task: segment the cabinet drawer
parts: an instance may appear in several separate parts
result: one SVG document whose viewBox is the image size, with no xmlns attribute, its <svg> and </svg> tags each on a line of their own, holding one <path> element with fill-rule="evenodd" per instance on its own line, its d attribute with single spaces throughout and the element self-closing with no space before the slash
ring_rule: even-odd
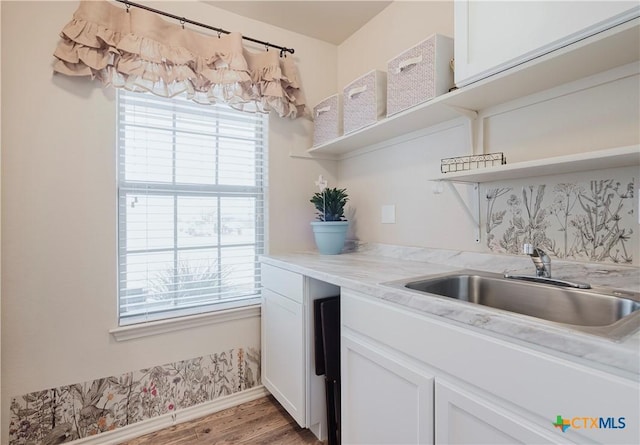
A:
<svg viewBox="0 0 640 445">
<path fill-rule="evenodd" d="M 299 274 L 277 267 L 266 264 L 262 264 L 262 284 L 264 288 L 269 289 L 297 302 L 302 303 L 303 301 L 303 276 Z"/>
</svg>

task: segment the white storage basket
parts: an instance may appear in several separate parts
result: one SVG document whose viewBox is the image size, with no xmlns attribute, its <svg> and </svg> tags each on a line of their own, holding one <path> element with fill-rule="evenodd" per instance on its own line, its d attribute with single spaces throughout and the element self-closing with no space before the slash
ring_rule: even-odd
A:
<svg viewBox="0 0 640 445">
<path fill-rule="evenodd" d="M 387 117 L 416 105 L 427 101 L 447 92 L 454 86 L 453 79 L 453 73 L 450 67 L 450 62 L 453 58 L 453 39 L 442 35 L 434 34 L 428 38 L 388 62 L 387 82 Z"/>
<path fill-rule="evenodd" d="M 313 110 L 314 125 L 313 142 L 313 146 L 318 146 L 335 139 L 342 135 L 342 124 L 341 95 L 337 94 L 325 99 L 316 105 Z"/>
<path fill-rule="evenodd" d="M 386 112 L 386 73 L 382 71 L 373 70 L 347 85 L 343 90 L 343 111 L 344 133 L 347 134 L 372 124 L 376 123 L 378 119 L 384 117 Z"/>
</svg>

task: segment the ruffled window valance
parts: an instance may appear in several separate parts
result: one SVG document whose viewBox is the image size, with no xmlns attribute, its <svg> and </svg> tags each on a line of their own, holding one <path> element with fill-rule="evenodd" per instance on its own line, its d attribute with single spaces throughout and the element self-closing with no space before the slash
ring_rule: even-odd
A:
<svg viewBox="0 0 640 445">
<path fill-rule="evenodd" d="M 160 96 L 169 97 L 184 93 L 192 100 L 202 103 L 225 103 L 239 110 L 254 112 L 268 112 L 272 110 L 282 117 L 294 118 L 306 115 L 306 106 L 297 67 L 291 57 L 280 57 L 277 51 L 252 52 L 243 47 L 242 36 L 238 33 L 223 35 L 205 35 L 166 21 L 152 12 L 140 9 L 124 9 L 104 1 L 86 1 L 82 0 L 71 21 L 61 31 L 61 39 L 55 51 L 54 71 L 65 75 L 98 77 L 104 84 L 133 91 L 147 91 Z"/>
</svg>

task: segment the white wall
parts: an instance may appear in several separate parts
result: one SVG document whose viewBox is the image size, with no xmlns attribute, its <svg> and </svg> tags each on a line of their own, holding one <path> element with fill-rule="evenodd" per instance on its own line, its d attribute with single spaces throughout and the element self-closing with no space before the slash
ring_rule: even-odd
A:
<svg viewBox="0 0 640 445">
<path fill-rule="evenodd" d="M 427 179 L 438 175 L 441 158 L 470 154 L 469 127 L 461 120 L 447 123 L 431 129 L 431 134 L 398 144 L 390 144 L 376 151 L 349 157 L 340 162 L 340 186 L 348 189 L 351 204 L 355 211 L 355 235 L 360 241 L 475 251 L 482 250 L 484 244 L 476 244 L 472 224 L 453 194 L 446 186 L 442 194 L 432 194 L 433 183 Z M 638 124 L 640 120 L 640 78 L 635 75 L 615 80 L 615 76 L 602 76 L 600 81 L 578 82 L 571 88 L 565 87 L 521 99 L 486 110 L 480 110 L 480 130 L 477 142 L 480 152 L 504 152 L 509 163 L 557 155 L 577 153 L 640 143 Z M 384 69 L 386 61 L 412 45 L 434 33 L 453 35 L 453 9 L 451 3 L 423 2 L 395 2 L 338 47 L 338 83 L 340 87 L 373 68 Z M 396 204 L 396 224 L 381 224 L 381 205 Z"/>
<path fill-rule="evenodd" d="M 61 29 L 71 18 L 78 2 L 1 2 L 2 11 L 2 259 L 2 397 L 2 443 L 7 443 L 8 408 L 11 397 L 60 385 L 77 383 L 236 347 L 259 347 L 259 317 L 117 343 L 107 331 L 117 326 L 116 305 L 116 231 L 115 112 L 114 91 L 95 82 L 52 74 L 52 55 Z M 308 202 L 315 188 L 314 180 L 320 173 L 335 183 L 335 163 L 290 158 L 288 152 L 306 149 L 310 144 L 310 121 L 284 121 L 273 117 L 270 128 L 270 238 L 272 251 L 306 248 L 313 244 L 309 223 L 314 218 L 313 206 Z M 152 6 L 294 48 L 310 104 L 335 91 L 336 47 L 195 2 L 163 2 Z"/>
<path fill-rule="evenodd" d="M 435 197 L 430 192 L 431 186 L 427 179 L 430 169 L 439 168 L 440 158 L 464 154 L 467 146 L 467 133 L 464 122 L 460 120 L 430 129 L 431 134 L 396 145 L 391 145 L 371 153 L 349 158 L 340 162 L 340 186 L 348 188 L 352 210 L 356 212 L 352 219 L 351 234 L 361 241 L 436 247 L 458 248 L 467 244 L 465 239 L 455 240 L 455 247 L 449 237 L 433 237 L 424 228 L 426 224 L 440 232 L 450 226 L 452 220 L 458 221 L 461 228 L 472 237 L 471 225 L 467 221 L 459 205 L 450 199 L 437 199 L 437 211 L 428 210 Z M 387 62 L 407 49 L 435 33 L 453 37 L 453 1 L 398 1 L 391 4 L 338 47 L 338 84 L 339 90 L 356 78 L 373 69 L 387 71 Z M 396 224 L 380 224 L 381 205 L 396 205 Z"/>
<path fill-rule="evenodd" d="M 387 62 L 407 49 L 435 33 L 453 37 L 453 1 L 395 1 L 372 19 L 338 47 L 338 83 L 339 91 L 350 82 L 373 69 L 378 69 L 386 72 Z"/>
</svg>

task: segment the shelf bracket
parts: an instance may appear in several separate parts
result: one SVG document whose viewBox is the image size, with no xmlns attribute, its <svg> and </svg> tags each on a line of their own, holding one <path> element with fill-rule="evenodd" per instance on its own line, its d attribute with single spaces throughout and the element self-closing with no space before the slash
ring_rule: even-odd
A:
<svg viewBox="0 0 640 445">
<path fill-rule="evenodd" d="M 480 243 L 481 228 L 480 209 L 480 196 L 479 183 L 461 182 L 445 181 L 452 192 L 464 209 L 467 215 L 474 225 L 474 238 L 476 243 Z M 461 185 L 465 186 L 465 195 L 468 199 L 464 199 L 457 185 Z"/>
<path fill-rule="evenodd" d="M 470 120 L 475 120 L 478 116 L 478 112 L 474 110 L 460 107 L 448 104 L 446 106 L 452 110 L 456 112 L 462 116 L 465 117 Z"/>
<path fill-rule="evenodd" d="M 477 136 L 478 124 L 477 120 L 478 116 L 478 112 L 474 110 L 456 106 L 448 104 L 445 105 L 453 111 L 466 118 L 468 122 L 469 133 L 470 153 L 476 153 L 475 149 Z"/>
<path fill-rule="evenodd" d="M 324 153 L 319 155 L 314 153 L 314 154 L 310 153 L 305 150 L 301 150 L 295 151 L 291 150 L 289 153 L 290 158 L 304 159 L 317 160 L 326 160 L 335 161 L 339 160 L 338 156 Z"/>
</svg>

